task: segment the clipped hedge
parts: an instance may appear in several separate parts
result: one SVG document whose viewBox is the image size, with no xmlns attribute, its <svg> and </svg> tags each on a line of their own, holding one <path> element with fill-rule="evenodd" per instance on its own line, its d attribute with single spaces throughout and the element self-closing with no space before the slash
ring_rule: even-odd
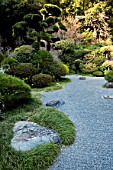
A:
<svg viewBox="0 0 113 170">
<path fill-rule="evenodd" d="M 31 96 L 31 90 L 30 86 L 25 83 L 24 81 L 12 76 L 0 73 L 0 95 L 1 93 L 0 99 L 4 104 L 4 108 L 2 109 L 8 109 L 6 108 L 12 107 L 19 102 L 22 102 L 30 98 Z"/>
<path fill-rule="evenodd" d="M 38 75 L 34 75 L 32 78 L 32 82 L 34 87 L 41 87 L 39 88 L 44 87 L 48 86 L 48 84 L 52 82 L 52 76 L 47 74 L 36 74 Z"/>
</svg>

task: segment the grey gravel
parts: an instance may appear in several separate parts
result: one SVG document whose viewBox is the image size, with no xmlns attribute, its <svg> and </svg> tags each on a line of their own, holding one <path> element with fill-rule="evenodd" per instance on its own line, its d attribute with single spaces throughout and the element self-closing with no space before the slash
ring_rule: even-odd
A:
<svg viewBox="0 0 113 170">
<path fill-rule="evenodd" d="M 64 112 L 74 123 L 76 128 L 76 136 L 74 144 L 62 149 L 61 154 L 57 158 L 56 163 L 50 167 L 50 170 L 113 170 L 113 99 L 105 99 L 101 96 L 107 95 L 106 96 L 113 96 L 113 89 L 107 89 L 101 87 L 107 82 L 101 77 L 86 77 L 86 80 L 83 81 L 79 80 L 79 76 L 72 75 L 68 78 L 71 78 L 72 82 L 67 84 L 64 89 L 59 90 L 51 92 L 43 92 L 42 100 L 44 104 L 52 99 L 57 100 L 62 99 L 66 103 L 57 109 Z"/>
</svg>

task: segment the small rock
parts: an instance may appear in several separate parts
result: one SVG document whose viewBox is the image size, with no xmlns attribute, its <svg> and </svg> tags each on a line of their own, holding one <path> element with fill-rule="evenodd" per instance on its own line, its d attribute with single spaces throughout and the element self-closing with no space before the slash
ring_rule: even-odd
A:
<svg viewBox="0 0 113 170">
<path fill-rule="evenodd" d="M 113 82 L 107 82 L 104 86 L 104 87 L 109 88 L 113 88 Z"/>
<path fill-rule="evenodd" d="M 79 80 L 86 80 L 86 77 L 79 77 Z"/>
<path fill-rule="evenodd" d="M 51 101 L 46 103 L 46 107 L 47 106 L 58 108 L 61 104 L 62 105 L 66 103 L 62 100 L 53 100 Z"/>
<path fill-rule="evenodd" d="M 113 99 L 113 96 L 104 95 L 103 98 L 106 99 Z"/>
<path fill-rule="evenodd" d="M 43 127 L 33 122 L 22 121 L 18 121 L 20 122 L 15 123 L 13 130 L 14 134 L 14 136 L 12 140 L 11 141 L 11 146 L 17 150 L 19 150 L 24 151 L 29 150 L 36 146 L 41 144 L 53 142 L 56 143 L 61 144 L 61 140 L 58 134 L 58 133 L 51 129 Z"/>
</svg>

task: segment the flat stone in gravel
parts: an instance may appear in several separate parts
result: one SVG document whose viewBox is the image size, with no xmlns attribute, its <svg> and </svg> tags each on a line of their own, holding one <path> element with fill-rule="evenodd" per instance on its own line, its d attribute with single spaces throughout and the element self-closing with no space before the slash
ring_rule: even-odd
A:
<svg viewBox="0 0 113 170">
<path fill-rule="evenodd" d="M 24 121 L 20 121 L 16 123 L 15 124 L 13 129 L 14 135 L 14 136 L 12 140 L 11 141 L 11 146 L 17 150 L 26 151 L 31 149 L 36 146 L 41 144 L 53 142 L 56 143 L 61 143 L 60 136 L 59 138 L 58 133 L 51 129 L 46 128 L 39 125 L 33 122 Z"/>
</svg>

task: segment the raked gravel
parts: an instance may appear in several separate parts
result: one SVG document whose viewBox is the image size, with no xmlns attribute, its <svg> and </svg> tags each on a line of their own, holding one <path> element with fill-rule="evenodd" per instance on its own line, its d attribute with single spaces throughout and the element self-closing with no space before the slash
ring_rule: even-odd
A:
<svg viewBox="0 0 113 170">
<path fill-rule="evenodd" d="M 113 89 L 107 89 L 101 87 L 107 82 L 101 77 L 86 77 L 86 80 L 79 80 L 79 76 L 75 75 L 66 76 L 73 81 L 69 83 L 62 89 L 51 92 L 43 92 L 42 100 L 44 105 L 48 102 L 52 100 L 61 100 L 65 101 L 65 104 L 60 106 L 58 109 L 66 114 L 72 120 L 75 125 L 76 129 L 76 136 L 74 144 L 62 149 L 61 154 L 57 157 L 57 161 L 50 168 L 50 170 L 113 170 L 113 99 L 104 99 L 102 96 L 106 95 L 113 96 Z"/>
</svg>

